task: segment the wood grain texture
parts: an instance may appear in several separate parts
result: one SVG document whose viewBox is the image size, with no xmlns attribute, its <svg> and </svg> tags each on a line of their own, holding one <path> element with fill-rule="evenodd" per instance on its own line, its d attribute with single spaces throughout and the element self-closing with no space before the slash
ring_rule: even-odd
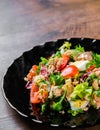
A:
<svg viewBox="0 0 100 130">
<path fill-rule="evenodd" d="M 2 88 L 3 84 L 3 77 L 6 72 L 7 68 L 11 65 L 11 63 L 25 51 L 30 49 L 34 46 L 41 43 L 62 38 L 77 37 L 87 37 L 91 38 L 100 39 L 100 0 L 0 0 L 0 88 Z M 61 128 L 52 128 L 54 127 L 49 128 L 48 126 L 37 124 L 22 117 L 9 107 L 9 106 L 4 99 L 2 95 L 2 92 L 0 90 L 0 130 L 32 130 L 49 129 L 53 130 L 55 129 L 60 130 Z M 98 130 L 100 129 L 100 125 L 88 128 L 80 128 L 76 130 Z"/>
</svg>

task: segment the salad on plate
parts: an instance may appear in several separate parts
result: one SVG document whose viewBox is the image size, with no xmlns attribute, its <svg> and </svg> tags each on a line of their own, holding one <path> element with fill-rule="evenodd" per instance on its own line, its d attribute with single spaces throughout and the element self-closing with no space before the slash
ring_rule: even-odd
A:
<svg viewBox="0 0 100 130">
<path fill-rule="evenodd" d="M 63 45 L 53 54 L 49 57 L 41 57 L 41 61 L 37 65 L 33 65 L 29 72 L 24 79 L 27 83 L 26 84 L 26 88 L 30 90 L 30 102 L 32 106 L 33 114 L 34 115 L 36 116 L 41 114 L 44 115 L 48 113 L 53 113 L 51 112 L 57 113 L 62 115 L 66 114 L 69 117 L 75 117 L 81 114 L 82 114 L 86 113 L 89 109 L 94 108 L 92 109 L 98 110 L 100 107 L 100 55 L 92 51 L 85 51 L 84 47 L 83 47 L 79 44 L 73 49 L 71 48 L 72 44 L 66 41 L 65 41 Z"/>
</svg>

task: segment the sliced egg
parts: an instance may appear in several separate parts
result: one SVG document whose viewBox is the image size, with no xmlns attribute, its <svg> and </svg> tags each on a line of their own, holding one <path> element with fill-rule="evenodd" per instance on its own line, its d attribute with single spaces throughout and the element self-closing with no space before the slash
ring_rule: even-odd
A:
<svg viewBox="0 0 100 130">
<path fill-rule="evenodd" d="M 74 101 L 70 101 L 70 105 L 72 110 L 84 109 L 89 103 L 89 101 L 85 100 L 78 100 Z"/>
<path fill-rule="evenodd" d="M 71 62 L 70 65 L 75 65 L 79 70 L 80 71 L 85 71 L 86 69 L 86 64 L 90 62 L 87 60 L 81 60 L 79 61 Z"/>
</svg>

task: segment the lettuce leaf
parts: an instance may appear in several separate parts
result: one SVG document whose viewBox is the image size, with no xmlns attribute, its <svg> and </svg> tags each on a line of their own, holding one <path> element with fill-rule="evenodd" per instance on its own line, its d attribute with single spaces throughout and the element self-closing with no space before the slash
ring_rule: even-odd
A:
<svg viewBox="0 0 100 130">
<path fill-rule="evenodd" d="M 76 86 L 70 96 L 71 98 L 71 100 L 82 99 L 84 99 L 85 96 L 90 97 L 91 97 L 93 88 L 92 87 L 91 85 L 90 87 L 88 82 L 83 82 L 85 83 L 81 83 Z"/>
</svg>

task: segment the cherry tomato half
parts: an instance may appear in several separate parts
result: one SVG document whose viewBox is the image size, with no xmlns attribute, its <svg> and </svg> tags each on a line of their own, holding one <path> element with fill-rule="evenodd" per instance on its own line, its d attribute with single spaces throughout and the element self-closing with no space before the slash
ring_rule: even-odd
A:
<svg viewBox="0 0 100 130">
<path fill-rule="evenodd" d="M 78 74 L 79 74 L 79 71 L 77 67 L 73 65 L 68 65 L 70 66 L 66 66 L 62 71 L 61 74 L 63 77 L 64 78 L 68 78 L 73 77 Z"/>
<path fill-rule="evenodd" d="M 69 60 L 69 55 L 63 54 L 62 57 L 61 61 L 61 65 L 59 66 L 58 70 L 61 70 L 65 68 Z"/>
</svg>

